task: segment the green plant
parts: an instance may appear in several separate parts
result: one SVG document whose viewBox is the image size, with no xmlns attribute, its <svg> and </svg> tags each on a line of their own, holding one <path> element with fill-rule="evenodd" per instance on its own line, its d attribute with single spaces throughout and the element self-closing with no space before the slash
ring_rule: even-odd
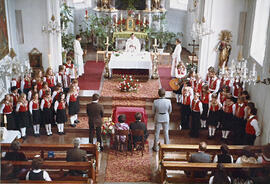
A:
<svg viewBox="0 0 270 184">
<path fill-rule="evenodd" d="M 91 40 L 93 44 L 94 40 L 96 40 L 97 44 L 97 49 L 103 49 L 103 51 L 106 47 L 105 44 L 107 36 L 111 38 L 112 38 L 113 23 L 111 18 L 107 16 L 103 17 L 98 17 L 95 15 L 91 15 L 86 19 L 84 20 L 83 25 L 80 25 L 80 34 L 87 43 L 90 43 Z"/>
<path fill-rule="evenodd" d="M 62 33 L 62 46 L 66 51 L 70 51 L 73 50 L 73 45 L 74 35 L 70 33 L 66 33 L 66 31 L 69 25 L 69 23 L 71 23 L 73 22 L 72 17 L 73 19 L 72 12 L 72 7 L 66 5 L 68 4 L 64 3 L 61 6 L 60 18 Z"/>
</svg>

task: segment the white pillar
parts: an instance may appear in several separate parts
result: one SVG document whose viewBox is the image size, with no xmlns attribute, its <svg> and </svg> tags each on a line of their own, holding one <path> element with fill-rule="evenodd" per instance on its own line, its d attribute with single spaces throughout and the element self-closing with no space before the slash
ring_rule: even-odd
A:
<svg viewBox="0 0 270 184">
<path fill-rule="evenodd" d="M 47 33 L 48 35 L 48 41 L 49 39 L 47 58 L 48 66 L 50 66 L 52 67 L 54 72 L 58 72 L 58 66 L 62 64 L 62 50 L 61 37 L 61 33 L 51 32 L 53 33 Z M 51 19 L 52 15 L 54 15 L 55 19 L 55 20 L 58 24 L 60 27 L 60 0 L 47 0 L 47 13 L 48 23 Z M 49 64 L 49 53 L 51 57 Z"/>
<path fill-rule="evenodd" d="M 213 35 L 212 33 L 211 35 L 202 37 L 199 42 L 200 47 L 199 48 L 199 57 L 198 72 L 202 79 L 205 79 L 206 77 L 208 67 L 214 65 L 208 61 L 211 54 L 212 51 L 213 53 L 213 48 L 210 47 L 211 44 L 210 43 L 213 38 L 212 39 Z M 203 7 L 201 10 L 201 15 L 203 15 L 199 17 L 203 17 L 204 16 L 207 22 L 211 29 L 213 29 L 212 24 L 212 8 L 213 0 L 207 0 L 202 2 L 201 2 Z"/>
</svg>

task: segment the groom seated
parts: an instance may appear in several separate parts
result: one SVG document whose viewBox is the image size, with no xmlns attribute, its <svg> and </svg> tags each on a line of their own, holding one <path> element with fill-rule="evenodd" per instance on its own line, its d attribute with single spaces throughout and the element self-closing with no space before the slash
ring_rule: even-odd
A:
<svg viewBox="0 0 270 184">
<path fill-rule="evenodd" d="M 129 39 L 128 39 L 126 43 L 126 47 L 125 51 L 128 52 L 136 52 L 134 53 L 139 52 L 141 51 L 141 45 L 139 39 L 135 37 L 134 33 L 131 33 L 131 35 Z"/>
<path fill-rule="evenodd" d="M 130 128 L 131 132 L 133 130 L 143 130 L 144 132 L 144 141 L 146 141 L 146 139 L 147 139 L 149 135 L 145 124 L 144 122 L 141 122 L 142 116 L 142 114 L 138 112 L 135 115 L 135 119 L 136 121 L 130 124 Z M 133 143 L 134 147 L 136 146 L 136 142 L 141 141 L 142 141 L 142 137 L 140 136 L 135 136 L 131 137 L 133 138 Z"/>
</svg>

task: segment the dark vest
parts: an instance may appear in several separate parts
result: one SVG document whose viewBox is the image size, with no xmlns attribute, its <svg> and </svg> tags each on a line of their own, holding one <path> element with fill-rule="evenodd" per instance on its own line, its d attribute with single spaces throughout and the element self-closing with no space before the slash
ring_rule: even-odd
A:
<svg viewBox="0 0 270 184">
<path fill-rule="evenodd" d="M 218 163 L 231 163 L 231 156 L 229 154 L 223 155 L 225 154 L 222 154 L 218 155 Z"/>
<path fill-rule="evenodd" d="M 31 170 L 29 174 L 29 180 L 41 180 L 45 181 L 45 179 L 43 177 L 43 173 L 42 169 L 39 173 L 35 173 Z"/>
</svg>

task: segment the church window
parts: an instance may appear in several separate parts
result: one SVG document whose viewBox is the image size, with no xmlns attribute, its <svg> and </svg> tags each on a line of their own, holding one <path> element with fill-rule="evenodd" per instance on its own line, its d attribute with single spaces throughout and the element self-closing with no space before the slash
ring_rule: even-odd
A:
<svg viewBox="0 0 270 184">
<path fill-rule="evenodd" d="M 177 9 L 187 11 L 188 5 L 188 0 L 170 0 L 170 8 L 173 9 Z"/>
<path fill-rule="evenodd" d="M 250 51 L 250 55 L 261 65 L 263 65 L 263 63 L 265 55 L 266 44 L 268 27 L 270 6 L 270 1 L 268 0 L 257 0 L 256 3 L 254 18 L 252 36 Z"/>
</svg>

